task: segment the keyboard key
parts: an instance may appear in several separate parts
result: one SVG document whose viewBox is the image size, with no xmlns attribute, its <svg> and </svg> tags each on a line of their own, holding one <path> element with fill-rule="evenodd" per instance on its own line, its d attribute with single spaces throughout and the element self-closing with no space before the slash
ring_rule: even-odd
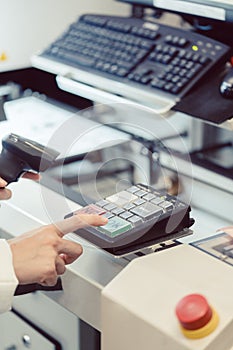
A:
<svg viewBox="0 0 233 350">
<path fill-rule="evenodd" d="M 184 47 L 188 44 L 188 40 L 185 38 L 181 38 L 177 41 L 179 42 L 177 43 L 179 47 Z"/>
<path fill-rule="evenodd" d="M 61 57 L 70 62 L 74 63 L 78 65 L 89 67 L 91 67 L 95 65 L 96 60 L 97 59 L 93 58 L 80 54 L 76 54 L 78 53 L 72 54 L 74 53 L 64 51 L 60 51 L 58 55 L 58 57 Z"/>
<path fill-rule="evenodd" d="M 143 218 L 148 220 L 149 219 L 158 216 L 162 213 L 163 213 L 163 209 L 160 207 L 151 203 L 152 202 L 146 202 L 146 203 L 141 205 L 137 207 L 132 209 L 131 212 Z"/>
<path fill-rule="evenodd" d="M 120 77 L 125 77 L 127 75 L 128 71 L 128 70 L 124 68 L 120 68 L 115 72 L 115 76 L 116 75 Z"/>
<path fill-rule="evenodd" d="M 111 237 L 114 237 L 123 233 L 127 231 L 132 228 L 132 226 L 129 222 L 118 217 L 114 217 L 110 219 L 109 219 L 108 223 L 104 226 L 101 226 L 97 228 L 98 230 Z"/>
</svg>

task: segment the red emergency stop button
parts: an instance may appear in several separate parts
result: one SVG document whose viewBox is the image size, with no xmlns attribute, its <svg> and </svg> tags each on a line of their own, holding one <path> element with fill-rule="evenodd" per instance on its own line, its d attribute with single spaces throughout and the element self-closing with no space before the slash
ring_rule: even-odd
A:
<svg viewBox="0 0 233 350">
<path fill-rule="evenodd" d="M 207 300 L 203 295 L 199 294 L 191 294 L 182 298 L 178 303 L 175 310 L 178 319 L 182 330 L 183 334 L 189 338 L 197 339 L 206 336 L 212 332 L 217 327 L 218 321 L 218 315 L 214 310 L 209 304 Z"/>
<path fill-rule="evenodd" d="M 186 329 L 193 330 L 198 329 L 206 325 L 210 320 L 212 316 L 212 310 L 209 305 L 205 297 L 199 294 L 191 294 L 186 296 L 180 300 L 176 307 L 176 314 L 181 325 Z"/>
</svg>

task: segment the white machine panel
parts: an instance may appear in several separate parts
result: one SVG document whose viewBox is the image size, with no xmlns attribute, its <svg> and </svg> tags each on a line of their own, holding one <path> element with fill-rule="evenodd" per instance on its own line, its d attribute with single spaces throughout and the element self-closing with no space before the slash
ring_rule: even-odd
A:
<svg viewBox="0 0 233 350">
<path fill-rule="evenodd" d="M 14 313 L 9 312 L 0 316 L 1 337 L 0 341 L 0 345 L 2 350 L 22 350 L 30 348 L 32 350 L 40 349 L 47 350 L 55 350 L 59 348 L 56 346 L 57 342 L 50 339 L 43 335 L 29 324 Z"/>
<path fill-rule="evenodd" d="M 230 350 L 233 345 L 233 286 L 232 282 L 233 271 L 231 266 L 188 245 L 179 245 L 179 246 L 140 258 L 134 260 L 105 287 L 102 293 L 102 350 L 134 349 L 155 350 Z M 205 296 L 209 303 L 219 315 L 219 323 L 216 329 L 209 335 L 200 339 L 188 339 L 181 332 L 179 323 L 176 317 L 175 310 L 177 304 L 184 296 L 195 293 Z"/>
</svg>

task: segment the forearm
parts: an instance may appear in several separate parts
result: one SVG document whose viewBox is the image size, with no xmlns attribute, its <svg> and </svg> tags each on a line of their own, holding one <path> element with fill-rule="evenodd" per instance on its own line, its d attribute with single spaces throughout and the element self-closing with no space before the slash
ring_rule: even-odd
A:
<svg viewBox="0 0 233 350">
<path fill-rule="evenodd" d="M 12 301 L 14 294 L 16 288 L 18 284 L 18 280 L 15 274 L 13 264 L 12 253 L 10 247 L 5 239 L 0 239 L 0 313 L 6 312 L 7 311 L 11 309 Z"/>
</svg>

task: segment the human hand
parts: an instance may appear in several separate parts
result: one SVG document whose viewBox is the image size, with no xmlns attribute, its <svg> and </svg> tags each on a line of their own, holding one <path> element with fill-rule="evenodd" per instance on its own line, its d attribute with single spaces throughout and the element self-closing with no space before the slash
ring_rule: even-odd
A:
<svg viewBox="0 0 233 350">
<path fill-rule="evenodd" d="M 6 200 L 10 198 L 11 198 L 12 194 L 11 190 L 10 190 L 6 188 L 7 184 L 7 182 L 3 179 L 0 176 L 0 200 Z M 21 177 L 29 179 L 36 181 L 38 181 L 40 179 L 40 175 L 38 174 L 27 172 Z"/>
<path fill-rule="evenodd" d="M 86 214 L 84 215 L 75 215 L 56 224 L 50 224 L 24 234 L 20 236 L 9 240 L 8 242 L 12 251 L 14 268 L 16 276 L 20 284 L 38 283 L 42 285 L 49 286 L 55 285 L 57 281 L 57 277 L 65 272 L 66 268 L 65 265 L 74 262 L 82 253 L 82 246 L 77 243 L 63 238 L 65 234 L 89 225 L 98 226 L 106 224 L 108 220 L 100 215 L 92 214 Z"/>
</svg>

